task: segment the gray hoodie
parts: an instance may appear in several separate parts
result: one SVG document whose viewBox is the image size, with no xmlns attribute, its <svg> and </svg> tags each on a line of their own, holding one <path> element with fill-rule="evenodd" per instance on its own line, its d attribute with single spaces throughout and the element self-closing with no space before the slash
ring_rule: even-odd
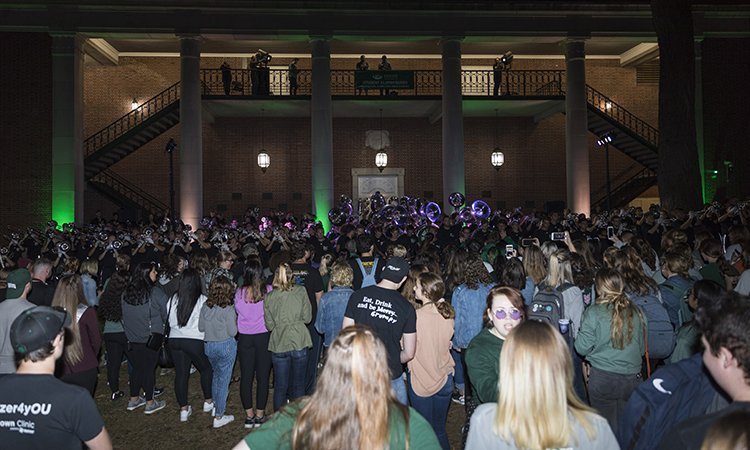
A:
<svg viewBox="0 0 750 450">
<path fill-rule="evenodd" d="M 199 330 L 205 333 L 204 340 L 208 342 L 219 342 L 235 337 L 238 332 L 237 323 L 237 315 L 234 307 L 230 305 L 223 308 L 216 306 L 210 307 L 205 303 L 200 311 L 199 324 Z"/>
</svg>

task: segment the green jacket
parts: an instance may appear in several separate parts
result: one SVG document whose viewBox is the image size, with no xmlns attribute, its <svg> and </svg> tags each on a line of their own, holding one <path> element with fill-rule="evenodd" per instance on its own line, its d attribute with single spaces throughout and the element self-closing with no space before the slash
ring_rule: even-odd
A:
<svg viewBox="0 0 750 450">
<path fill-rule="evenodd" d="M 499 359 L 504 340 L 492 334 L 488 328 L 483 328 L 481 332 L 472 340 L 466 350 L 465 359 L 471 385 L 472 391 L 480 403 L 497 402 L 498 398 L 498 392 L 497 388 L 499 376 Z"/>
<path fill-rule="evenodd" d="M 632 339 L 621 350 L 613 347 L 610 336 L 612 315 L 611 304 L 594 304 L 585 310 L 581 323 L 581 326 L 575 341 L 575 348 L 578 353 L 583 356 L 591 363 L 592 367 L 617 374 L 630 375 L 641 373 L 642 356 L 645 352 L 643 324 L 638 314 L 634 315 Z"/>
<path fill-rule="evenodd" d="M 275 289 L 268 294 L 264 302 L 264 316 L 266 327 L 270 332 L 268 351 L 275 353 L 280 353 L 312 347 L 311 337 L 306 325 L 311 322 L 312 318 L 311 306 L 305 288 L 295 284 L 290 291 L 283 291 Z"/>
</svg>

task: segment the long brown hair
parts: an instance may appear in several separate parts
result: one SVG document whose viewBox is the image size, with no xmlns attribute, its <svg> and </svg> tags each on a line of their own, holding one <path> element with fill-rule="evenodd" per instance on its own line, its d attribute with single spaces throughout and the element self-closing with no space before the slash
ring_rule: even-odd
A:
<svg viewBox="0 0 750 450">
<path fill-rule="evenodd" d="M 70 365 L 75 365 L 83 359 L 83 351 L 77 317 L 78 306 L 87 304 L 82 285 L 80 276 L 76 274 L 63 276 L 58 283 L 52 302 L 52 307 L 56 306 L 64 308 L 71 318 L 70 334 L 69 332 L 70 340 L 66 336 L 66 341 L 64 357 L 66 362 Z"/>
<path fill-rule="evenodd" d="M 392 392 L 390 371 L 387 364 L 385 347 L 370 328 L 355 324 L 342 330 L 328 350 L 325 364 L 319 377 L 315 390 L 297 416 L 292 433 L 292 449 L 299 450 L 350 449 L 384 450 L 388 447 L 390 434 L 389 425 L 391 415 L 395 410 L 402 414 L 408 434 L 408 410 L 397 402 Z M 405 441 L 408 449 L 409 438 L 407 434 Z"/>
<path fill-rule="evenodd" d="M 417 279 L 424 295 L 429 301 L 421 306 L 422 308 L 428 304 L 434 304 L 441 316 L 446 319 L 453 319 L 455 316 L 455 312 L 452 306 L 447 302 L 443 300 L 443 298 L 445 291 L 445 286 L 441 277 L 437 274 L 430 272 L 423 272 L 418 275 Z"/>
<path fill-rule="evenodd" d="M 530 277 L 535 285 L 537 285 L 545 279 L 547 275 L 547 269 L 545 265 L 545 259 L 544 255 L 539 247 L 535 245 L 532 245 L 524 249 L 524 255 L 523 264 L 525 273 Z"/>
<path fill-rule="evenodd" d="M 601 269 L 596 276 L 596 290 L 598 294 L 596 301 L 597 304 L 607 304 L 612 313 L 610 338 L 614 348 L 623 349 L 625 345 L 631 342 L 633 338 L 634 322 L 634 318 L 638 313 L 637 307 L 629 300 L 625 293 L 623 280 L 619 273 L 611 269 Z"/>
</svg>

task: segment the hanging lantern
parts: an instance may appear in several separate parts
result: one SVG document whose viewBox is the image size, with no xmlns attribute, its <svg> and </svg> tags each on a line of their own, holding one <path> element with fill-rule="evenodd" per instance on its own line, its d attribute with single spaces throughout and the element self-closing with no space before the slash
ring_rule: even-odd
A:
<svg viewBox="0 0 750 450">
<path fill-rule="evenodd" d="M 266 150 L 261 150 L 257 157 L 257 163 L 258 165 L 261 169 L 264 174 L 270 165 L 270 156 L 264 151 Z"/>
<path fill-rule="evenodd" d="M 499 148 L 495 148 L 493 153 L 491 155 L 491 162 L 493 167 L 497 170 L 504 164 L 504 156 L 503 152 L 501 152 Z"/>
<path fill-rule="evenodd" d="M 388 162 L 388 157 L 386 152 L 384 151 L 380 151 L 382 152 L 377 153 L 375 159 L 375 164 L 381 173 L 386 166 L 387 166 Z"/>
<path fill-rule="evenodd" d="M 135 97 L 132 99 L 131 106 L 131 110 L 135 110 L 138 109 L 139 105 L 136 98 Z"/>
</svg>

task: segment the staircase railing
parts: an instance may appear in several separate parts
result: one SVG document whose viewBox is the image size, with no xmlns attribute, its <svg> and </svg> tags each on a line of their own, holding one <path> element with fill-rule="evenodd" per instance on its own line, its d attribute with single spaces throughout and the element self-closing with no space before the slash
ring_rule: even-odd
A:
<svg viewBox="0 0 750 450">
<path fill-rule="evenodd" d="M 116 192 L 152 212 L 168 211 L 168 206 L 136 185 L 111 171 L 105 170 L 96 175 L 92 180 L 106 185 Z"/>
<path fill-rule="evenodd" d="M 491 70 L 462 70 L 462 95 L 483 95 L 492 96 L 497 86 L 498 96 L 557 96 L 564 95 L 562 88 L 565 72 L 564 70 L 515 70 L 499 72 L 496 83 L 495 72 Z"/>
<path fill-rule="evenodd" d="M 627 185 L 637 179 L 648 178 L 653 178 L 657 176 L 656 172 L 647 168 L 643 169 L 632 176 L 619 183 L 611 188 L 612 197 L 615 197 L 618 192 Z M 602 203 L 606 201 L 606 193 L 604 191 L 604 195 L 597 199 L 593 204 L 598 204 Z M 603 188 L 606 190 L 606 186 Z"/>
<path fill-rule="evenodd" d="M 598 91 L 592 87 L 587 85 L 587 102 L 604 115 L 609 117 L 635 133 L 656 149 L 659 142 L 659 134 L 658 130 L 624 108 L 605 95 Z"/>
<path fill-rule="evenodd" d="M 179 81 L 165 89 L 136 108 L 113 122 L 88 138 L 84 142 L 84 155 L 89 156 L 121 136 L 133 128 L 144 122 L 178 99 L 180 94 Z"/>
<path fill-rule="evenodd" d="M 643 169 L 643 165 L 638 163 L 634 163 L 629 166 L 613 177 L 611 179 L 611 184 L 617 183 L 618 186 L 624 180 L 629 180 L 636 176 L 640 174 Z M 594 198 L 606 197 L 606 183 L 591 193 L 591 197 Z"/>
</svg>

